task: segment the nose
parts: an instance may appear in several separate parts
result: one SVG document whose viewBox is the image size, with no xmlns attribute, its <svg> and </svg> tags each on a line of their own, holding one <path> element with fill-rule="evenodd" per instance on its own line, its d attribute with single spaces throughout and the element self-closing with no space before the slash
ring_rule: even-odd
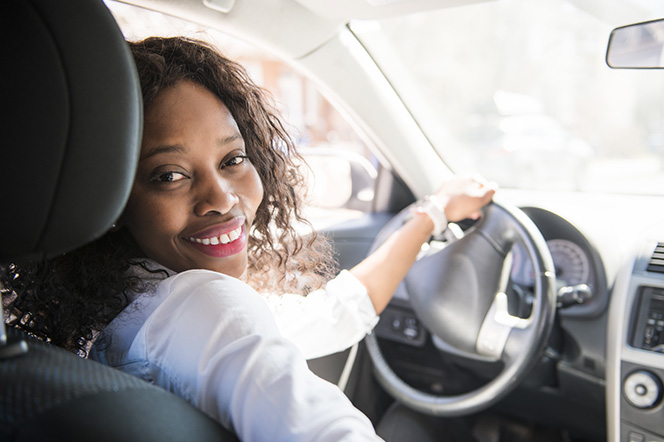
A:
<svg viewBox="0 0 664 442">
<path fill-rule="evenodd" d="M 240 201 L 232 183 L 228 180 L 216 173 L 211 173 L 203 176 L 199 176 L 195 183 L 194 196 L 194 213 L 199 216 L 204 216 L 210 214 L 223 214 L 227 213 Z"/>
</svg>

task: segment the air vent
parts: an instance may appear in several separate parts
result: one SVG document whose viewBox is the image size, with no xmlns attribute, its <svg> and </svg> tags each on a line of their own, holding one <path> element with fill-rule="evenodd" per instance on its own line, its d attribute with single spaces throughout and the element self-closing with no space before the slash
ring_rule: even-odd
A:
<svg viewBox="0 0 664 442">
<path fill-rule="evenodd" d="M 664 273 L 664 243 L 658 243 L 648 264 L 647 271 L 651 272 Z"/>
</svg>

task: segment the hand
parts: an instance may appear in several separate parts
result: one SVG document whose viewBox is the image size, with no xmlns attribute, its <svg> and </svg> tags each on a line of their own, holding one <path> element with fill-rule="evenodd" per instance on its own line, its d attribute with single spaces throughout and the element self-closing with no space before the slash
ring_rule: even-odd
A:
<svg viewBox="0 0 664 442">
<path fill-rule="evenodd" d="M 480 215 L 480 209 L 491 201 L 497 189 L 497 184 L 492 182 L 488 182 L 478 175 L 472 176 L 457 176 L 444 183 L 434 196 L 441 202 L 441 205 L 445 207 L 445 212 L 449 222 L 456 222 L 468 218 L 477 219 Z"/>
</svg>

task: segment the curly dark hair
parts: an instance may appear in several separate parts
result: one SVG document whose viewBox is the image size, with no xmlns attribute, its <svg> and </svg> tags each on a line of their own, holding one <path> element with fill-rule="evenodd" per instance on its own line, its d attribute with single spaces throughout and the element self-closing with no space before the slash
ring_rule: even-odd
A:
<svg viewBox="0 0 664 442">
<path fill-rule="evenodd" d="M 136 62 L 146 110 L 160 92 L 185 80 L 196 82 L 214 93 L 227 107 L 237 123 L 246 145 L 247 155 L 259 174 L 264 190 L 264 197 L 258 209 L 248 243 L 248 283 L 259 291 L 276 293 L 293 292 L 303 293 L 318 288 L 334 274 L 335 267 L 330 245 L 326 238 L 316 234 L 302 214 L 303 178 L 297 166 L 303 163 L 268 94 L 254 83 L 241 65 L 224 57 L 208 43 L 181 37 L 166 38 L 153 37 L 129 44 Z M 126 228 L 110 232 L 90 244 L 51 260 L 29 263 L 13 263 L 0 266 L 0 278 L 6 322 L 35 336 L 85 356 L 89 345 L 97 333 L 127 306 L 130 294 L 148 291 L 151 283 L 129 270 L 134 266 L 142 266 L 145 270 L 154 272 Z M 307 235 L 299 234 L 294 227 L 295 223 L 310 227 Z"/>
</svg>

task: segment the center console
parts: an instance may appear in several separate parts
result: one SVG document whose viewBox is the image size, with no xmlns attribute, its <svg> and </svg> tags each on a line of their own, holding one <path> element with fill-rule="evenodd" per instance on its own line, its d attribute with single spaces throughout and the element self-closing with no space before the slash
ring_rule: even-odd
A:
<svg viewBox="0 0 664 442">
<path fill-rule="evenodd" d="M 609 426 L 608 430 L 609 442 L 664 442 L 664 244 L 652 242 L 644 245 L 641 253 L 620 274 L 612 293 L 608 332 L 607 401 Z"/>
</svg>

